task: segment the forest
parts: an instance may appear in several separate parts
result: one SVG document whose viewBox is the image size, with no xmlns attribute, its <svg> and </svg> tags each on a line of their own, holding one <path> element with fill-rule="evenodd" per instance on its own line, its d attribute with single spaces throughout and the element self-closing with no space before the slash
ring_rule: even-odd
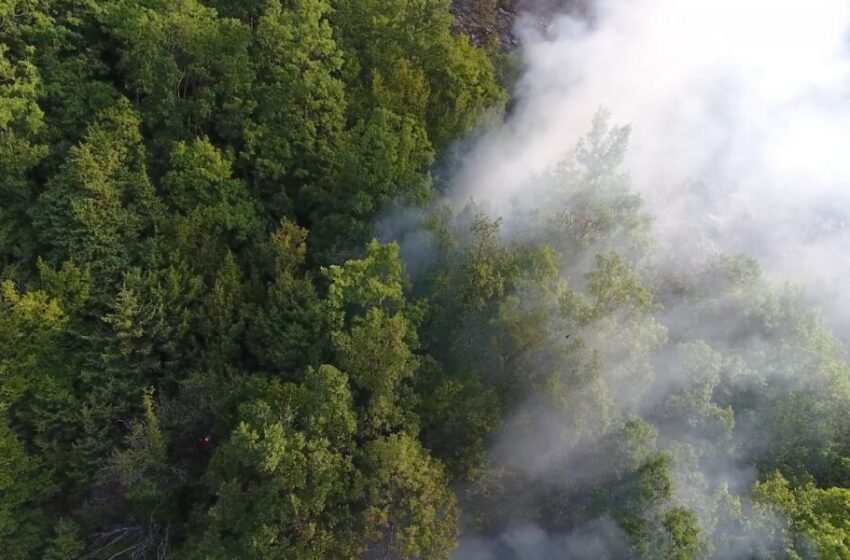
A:
<svg viewBox="0 0 850 560">
<path fill-rule="evenodd" d="M 493 39 L 478 47 L 455 28 L 448 0 L 0 0 L 0 556 L 5 560 L 535 559 L 520 549 L 486 544 L 522 530 L 547 535 L 552 547 L 542 559 L 850 559 L 850 363 L 840 340 L 794 286 L 771 283 L 747 254 L 719 253 L 698 262 L 672 263 L 659 254 L 652 221 L 624 166 L 631 130 L 601 110 L 562 163 L 539 177 L 539 198 L 504 215 L 483 201 L 451 202 L 450 190 L 470 142 L 505 127 L 522 62 Z"/>
</svg>

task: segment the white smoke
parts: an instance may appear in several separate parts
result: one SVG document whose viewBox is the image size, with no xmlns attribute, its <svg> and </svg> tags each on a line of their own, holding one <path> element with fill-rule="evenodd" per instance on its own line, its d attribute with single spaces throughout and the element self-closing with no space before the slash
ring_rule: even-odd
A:
<svg viewBox="0 0 850 560">
<path fill-rule="evenodd" d="M 850 332 L 850 291 L 843 280 L 850 275 L 850 1 L 841 0 L 599 0 L 591 21 L 562 15 L 541 31 L 530 19 L 518 22 L 525 72 L 515 92 L 516 105 L 504 128 L 479 140 L 456 176 L 450 200 L 459 209 L 472 197 L 510 220 L 514 207 L 533 208 L 547 198 L 540 192 L 550 184 L 538 179 L 562 162 L 586 133 L 600 106 L 610 111 L 613 123 L 631 125 L 631 138 L 626 164 L 632 187 L 644 197 L 662 262 L 695 260 L 713 253 L 745 253 L 757 258 L 770 279 L 800 284 L 846 340 Z M 455 557 L 461 559 L 621 557 L 621 535 L 592 528 L 582 534 L 552 535 L 530 524 L 491 538 L 467 536 Z M 496 458 L 516 454 L 534 478 L 544 479 L 553 468 L 542 450 L 552 450 L 558 418 L 534 418 L 540 438 L 520 441 L 510 433 L 510 421 L 497 440 Z M 746 492 L 754 473 L 720 461 L 711 473 L 702 473 L 711 484 L 732 483 L 736 491 Z M 744 556 L 769 535 L 742 532 L 738 540 L 741 554 L 729 552 L 730 557 Z M 677 479 L 677 498 L 688 503 L 687 493 L 704 493 L 708 490 Z M 662 370 L 661 380 L 674 384 Z M 536 411 L 531 403 L 520 412 Z"/>
<path fill-rule="evenodd" d="M 615 560 L 627 556 L 627 540 L 621 529 L 611 519 L 603 518 L 570 534 L 550 535 L 534 525 L 526 524 L 514 527 L 495 539 L 485 539 L 474 536 L 463 537 L 454 558 L 466 560 L 551 560 L 555 558 L 562 560 Z"/>
<path fill-rule="evenodd" d="M 843 288 L 843 279 L 850 276 L 850 49 L 848 45 L 850 2 L 841 0 L 607 0 L 599 3 L 592 23 L 565 16 L 554 20 L 543 32 L 519 22 L 526 72 L 517 89 L 517 107 L 503 131 L 479 143 L 456 178 L 454 201 L 484 200 L 507 215 L 511 203 L 535 204 L 534 178 L 559 163 L 586 131 L 599 106 L 609 109 L 615 123 L 631 124 L 632 133 L 627 166 L 635 189 L 643 195 L 654 221 L 655 238 L 681 253 L 683 242 L 693 251 L 699 246 L 757 256 L 771 277 L 803 284 L 812 300 L 828 303 L 829 317 L 837 327 L 850 326 L 850 291 Z"/>
</svg>

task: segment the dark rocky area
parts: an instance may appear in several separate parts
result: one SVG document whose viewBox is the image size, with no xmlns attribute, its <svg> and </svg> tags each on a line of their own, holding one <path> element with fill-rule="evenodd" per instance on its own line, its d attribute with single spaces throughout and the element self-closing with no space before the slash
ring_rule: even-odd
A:
<svg viewBox="0 0 850 560">
<path fill-rule="evenodd" d="M 514 23 L 518 12 L 520 0 L 452 0 L 452 11 L 455 17 L 456 30 L 469 36 L 471 41 L 478 46 L 484 46 L 492 38 L 497 38 L 504 48 L 514 48 L 518 42 L 513 30 Z"/>
<path fill-rule="evenodd" d="M 542 28 L 554 16 L 561 13 L 572 13 L 590 17 L 593 0 L 452 0 L 452 11 L 455 17 L 456 30 L 469 36 L 471 41 L 478 46 L 485 46 L 493 39 L 497 40 L 504 49 L 512 49 L 519 45 L 519 41 L 514 29 L 514 25 L 519 15 L 530 15 Z"/>
</svg>

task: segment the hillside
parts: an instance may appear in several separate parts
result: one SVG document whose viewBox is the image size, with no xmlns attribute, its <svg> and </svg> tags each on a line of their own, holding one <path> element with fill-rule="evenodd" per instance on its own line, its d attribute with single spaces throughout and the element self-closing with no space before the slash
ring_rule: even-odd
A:
<svg viewBox="0 0 850 560">
<path fill-rule="evenodd" d="M 678 18 L 642 19 L 632 10 L 599 41 L 543 40 L 519 58 L 511 23 L 527 9 L 542 26 L 559 8 L 582 13 L 581 4 L 457 0 L 451 14 L 446 0 L 6 0 L 0 3 L 0 559 L 7 560 L 561 560 L 850 559 L 850 363 L 840 340 L 797 288 L 773 280 L 739 244 L 719 245 L 695 258 L 700 224 L 721 214 L 723 199 L 699 182 L 700 199 L 652 196 L 674 166 L 716 160 L 713 148 L 768 143 L 758 126 L 776 120 L 775 135 L 795 128 L 762 111 L 762 82 L 740 92 L 727 84 L 781 49 L 799 22 L 787 19 L 739 65 L 751 35 L 735 28 L 736 49 L 717 49 L 715 28 L 692 16 L 687 41 L 704 40 L 670 67 L 689 77 L 692 63 L 717 81 L 653 80 L 676 51 L 656 48 L 681 35 Z M 825 153 L 844 162 L 844 141 L 812 108 L 834 110 L 847 91 L 812 92 L 807 58 L 773 59 L 768 86 L 796 77 L 806 103 L 794 104 L 796 128 L 832 131 L 823 142 L 782 142 L 775 173 L 742 175 L 747 150 L 733 150 L 734 187 L 782 177 L 790 159 L 816 169 L 797 191 L 748 191 L 761 222 L 732 205 L 727 218 L 783 226 L 804 211 L 807 191 L 832 194 L 834 165 L 810 165 Z M 638 135 L 597 106 L 609 92 L 637 102 L 631 115 L 655 117 Z M 802 55 L 822 54 L 816 71 L 846 71 L 815 25 Z M 817 247 L 816 274 L 847 251 L 838 244 Z M 765 248 L 789 239 L 785 227 L 764 227 Z M 521 71 L 529 78 L 518 102 L 506 90 Z M 712 14 L 713 0 L 658 3 L 663 11 L 699 2 Z M 694 182 L 674 176 L 669 193 L 686 193 Z M 728 128 L 754 113 L 739 143 Z M 627 55 L 648 44 L 638 72 Z M 716 76 L 711 53 L 729 56 Z M 750 170 L 776 161 L 754 157 Z"/>
</svg>

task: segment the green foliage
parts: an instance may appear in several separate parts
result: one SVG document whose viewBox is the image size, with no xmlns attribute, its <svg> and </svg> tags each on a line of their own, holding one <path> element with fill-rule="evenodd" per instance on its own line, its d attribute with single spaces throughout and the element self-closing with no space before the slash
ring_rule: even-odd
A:
<svg viewBox="0 0 850 560">
<path fill-rule="evenodd" d="M 408 558 L 448 558 L 457 537 L 457 508 L 453 494 L 447 487 L 441 465 L 429 457 L 416 440 L 406 435 L 394 435 L 387 438 L 378 439 L 366 445 L 362 453 L 366 478 L 366 507 L 363 514 L 365 535 L 368 542 L 368 556 L 393 555 Z"/>
<path fill-rule="evenodd" d="M 49 487 L 45 487 L 45 479 L 37 458 L 28 455 L 22 445 L 5 421 L 0 427 L 0 493 L 2 497 L 0 504 L 0 543 L 3 547 L 4 555 L 12 560 L 22 560 L 30 557 L 43 541 L 47 530 L 47 519 L 45 514 L 38 509 L 34 509 L 29 505 L 43 500 L 50 494 Z"/>
<path fill-rule="evenodd" d="M 202 558 L 229 558 L 237 556 L 248 558 L 322 558 L 348 555 L 354 545 L 348 503 L 353 495 L 354 472 L 350 452 L 356 427 L 346 376 L 331 366 L 323 366 L 316 370 L 309 370 L 302 385 L 273 385 L 268 389 L 266 400 L 243 404 L 241 421 L 226 444 L 219 449 L 210 465 L 207 481 L 216 497 L 216 503 L 207 513 L 206 529 L 200 542 L 189 546 L 190 555 Z"/>
<path fill-rule="evenodd" d="M 424 122 L 433 146 L 439 149 L 445 147 L 448 141 L 467 131 L 483 111 L 502 102 L 502 96 L 495 84 L 493 68 L 484 52 L 472 47 L 466 37 L 450 34 L 451 17 L 448 11 L 448 0 L 426 0 L 419 2 L 396 0 L 390 2 L 339 0 L 334 2 L 333 22 L 340 31 L 341 43 L 346 54 L 345 78 L 351 88 L 355 88 L 355 104 L 360 105 L 368 94 L 368 84 L 377 77 L 384 84 L 400 70 L 394 69 L 399 61 L 408 61 L 413 68 L 420 68 L 431 91 Z M 408 88 L 417 81 L 402 80 L 389 82 L 396 88 Z M 402 65 L 400 72 L 407 72 Z"/>
<path fill-rule="evenodd" d="M 47 147 L 39 142 L 44 127 L 43 112 L 36 102 L 40 80 L 38 69 L 27 59 L 16 61 L 8 57 L 8 46 L 0 43 L 0 157 L 4 170 L 0 183 L 0 249 L 0 259 L 8 266 L 18 261 L 32 250 L 31 243 L 32 232 L 26 214 L 34 198 L 35 187 L 28 179 L 27 174 L 47 154 Z"/>
<path fill-rule="evenodd" d="M 457 417 L 457 425 L 470 428 L 468 456 L 454 444 L 433 447 L 458 470 L 470 470 L 484 460 L 486 436 L 499 419 L 497 397 L 474 377 L 418 382 L 423 356 L 419 335 L 426 305 L 412 299 L 396 244 L 370 243 L 374 218 L 394 203 L 424 204 L 432 200 L 430 168 L 439 151 L 503 101 L 486 54 L 450 33 L 451 19 L 446 2 L 353 3 L 324 0 L 191 1 L 13 0 L 0 4 L 0 340 L 0 543 L 9 558 L 149 557 L 300 558 L 352 557 L 388 548 L 407 556 L 445 557 L 453 546 L 459 522 L 446 473 L 418 439 L 427 390 L 447 413 L 478 397 L 484 409 Z M 431 442 L 447 430 L 432 413 L 427 420 Z M 374 535 L 400 528 L 386 543 Z M 390 476 L 398 468 L 409 474 L 401 481 Z"/>
<path fill-rule="evenodd" d="M 374 240 L 367 247 L 365 258 L 347 261 L 343 266 L 334 265 L 327 268 L 325 273 L 330 282 L 327 299 L 330 310 L 333 314 L 336 328 L 341 328 L 354 317 L 361 316 L 370 309 L 385 309 L 389 311 L 400 311 L 404 304 L 403 268 L 399 256 L 399 247 L 395 243 L 383 245 Z"/>
<path fill-rule="evenodd" d="M 109 468 L 109 475 L 125 489 L 127 499 L 132 505 L 133 515 L 141 519 L 163 517 L 171 499 L 168 493 L 168 479 L 171 475 L 167 461 L 167 439 L 161 428 L 154 408 L 152 391 L 148 391 L 143 398 L 144 418 L 132 424 L 129 432 L 125 439 L 126 448 L 113 454 Z"/>
<path fill-rule="evenodd" d="M 50 179 L 33 213 L 33 218 L 50 264 L 58 265 L 67 260 L 90 269 L 102 289 L 113 289 L 122 271 L 143 261 L 146 251 L 146 241 L 155 231 L 162 210 L 145 170 L 145 153 L 137 115 L 125 99 L 114 106 L 102 112 L 88 129 L 81 144 L 71 149 L 67 160 L 59 173 Z"/>
<path fill-rule="evenodd" d="M 683 508 L 675 508 L 665 514 L 663 520 L 664 527 L 670 537 L 670 549 L 666 558 L 678 560 L 690 560 L 699 557 L 700 544 L 698 522 L 693 512 Z"/>
<path fill-rule="evenodd" d="M 370 228 L 368 221 L 381 208 L 393 202 L 423 203 L 427 198 L 430 184 L 426 169 L 433 160 L 433 151 L 424 130 L 411 118 L 400 116 L 384 108 L 377 108 L 350 129 L 344 139 L 336 163 L 337 169 L 323 182 L 305 187 L 300 206 L 303 213 L 307 214 L 312 224 L 311 233 L 315 235 L 314 246 L 322 261 L 335 260 L 347 246 L 340 246 L 340 240 L 355 240 L 360 244 L 368 239 Z"/>
<path fill-rule="evenodd" d="M 588 134 L 558 167 L 537 178 L 536 208 L 500 217 L 481 206 L 427 211 L 460 152 L 455 143 L 477 126 L 497 121 L 517 71 L 517 53 L 479 50 L 453 31 L 449 0 L 10 0 L 0 3 L 0 480 L 0 555 L 15 560 L 89 558 L 449 558 L 462 530 L 491 535 L 532 523 L 553 534 L 580 535 L 589 528 L 612 525 L 624 553 L 635 558 L 850 558 L 847 490 L 850 486 L 850 368 L 843 347 L 795 290 L 770 286 L 752 259 L 731 254 L 689 264 L 665 262 L 651 244 L 649 222 L 623 168 L 630 133 L 599 111 Z M 400 205 L 417 207 L 422 226 L 401 244 L 374 240 L 376 219 Z M 408 250 L 416 236 L 427 239 L 428 254 Z M 487 21 L 497 4 L 481 0 L 476 5 Z M 421 260 L 408 279 L 402 257 Z M 740 482 L 751 474 L 759 481 L 749 494 Z"/>
<path fill-rule="evenodd" d="M 845 488 L 834 488 L 820 489 L 809 483 L 805 484 L 798 488 L 792 488 L 786 479 L 779 473 L 774 473 L 764 481 L 756 484 L 754 491 L 755 498 L 780 514 L 787 516 L 787 523 L 794 536 L 792 550 L 802 558 L 830 558 L 841 559 L 850 558 L 850 539 L 848 539 L 848 514 L 850 506 L 850 492 Z"/>
<path fill-rule="evenodd" d="M 250 327 L 249 342 L 254 353 L 263 365 L 273 370 L 287 374 L 297 372 L 310 365 L 316 365 L 327 342 L 328 317 L 309 274 L 305 274 L 307 247 L 307 231 L 284 219 L 277 230 L 271 235 L 270 248 L 273 254 L 273 278 L 267 285 L 265 299 Z"/>
<path fill-rule="evenodd" d="M 13 408 L 26 405 L 39 392 L 50 389 L 53 370 L 57 356 L 56 337 L 64 326 L 66 318 L 57 302 L 42 292 L 20 293 L 9 280 L 2 284 L 0 303 L 0 405 L 0 503 L 0 542 L 7 557 L 15 560 L 29 558 L 41 545 L 49 527 L 47 515 L 38 504 L 43 503 L 52 496 L 55 490 L 41 456 L 28 452 L 21 438 L 15 431 Z"/>
<path fill-rule="evenodd" d="M 419 362 L 413 351 L 418 344 L 416 329 L 416 309 L 406 304 L 403 292 L 402 266 L 398 256 L 398 245 L 381 245 L 374 240 L 368 247 L 366 258 L 359 260 L 353 260 L 340 267 L 331 267 L 325 272 L 331 281 L 328 297 L 329 310 L 333 319 L 331 337 L 338 365 L 350 375 L 359 407 L 361 429 L 368 435 L 387 434 L 404 427 L 411 427 L 404 400 L 407 395 L 403 384 L 413 376 Z"/>
<path fill-rule="evenodd" d="M 121 70 L 123 90 L 140 104 L 145 126 L 158 131 L 157 149 L 169 140 L 188 139 L 195 135 L 216 133 L 226 140 L 233 141 L 238 137 L 241 122 L 251 108 L 249 95 L 254 79 L 249 51 L 251 40 L 250 29 L 237 20 L 217 17 L 215 10 L 205 7 L 196 0 L 163 1 L 152 0 L 143 2 L 125 1 L 104 3 L 98 17 L 119 43 L 121 56 L 117 70 Z"/>
<path fill-rule="evenodd" d="M 566 255 L 573 256 L 577 253 L 616 251 L 629 255 L 644 252 L 648 243 L 648 219 L 642 210 L 640 197 L 629 189 L 628 177 L 622 170 L 631 129 L 609 125 L 609 114 L 601 109 L 595 116 L 590 133 L 579 142 L 574 154 L 565 160 L 545 181 L 552 184 L 545 193 L 538 219 L 543 221 L 542 236 L 550 245 Z"/>
<path fill-rule="evenodd" d="M 45 552 L 42 560 L 76 560 L 82 556 L 85 551 L 85 544 L 81 538 L 79 526 L 73 521 L 67 518 L 61 518 L 55 526 L 55 535 Z"/>
<path fill-rule="evenodd" d="M 421 439 L 424 445 L 445 463 L 450 474 L 460 478 L 474 479 L 480 474 L 487 457 L 488 436 L 498 428 L 501 416 L 501 404 L 495 390 L 476 376 L 458 377 L 449 377 L 435 365 L 427 364 L 418 372 L 420 401 L 418 412 L 422 425 Z"/>
<path fill-rule="evenodd" d="M 409 345 L 416 342 L 410 338 L 416 335 L 408 319 L 399 313 L 392 316 L 377 308 L 370 308 L 363 317 L 355 317 L 350 331 L 335 333 L 334 340 L 339 365 L 351 375 L 352 382 L 358 393 L 359 401 L 365 401 L 361 417 L 366 433 L 387 433 L 403 425 L 405 421 L 405 411 L 400 402 L 402 383 L 413 375 L 418 363 Z"/>
<path fill-rule="evenodd" d="M 263 225 L 256 207 L 245 184 L 232 176 L 232 165 L 207 139 L 193 141 L 190 145 L 183 142 L 177 143 L 171 153 L 169 170 L 162 181 L 162 195 L 169 208 L 178 213 L 182 219 L 186 219 L 209 231 L 213 235 L 241 242 L 257 237 L 262 230 Z"/>
<path fill-rule="evenodd" d="M 257 106 L 256 116 L 245 125 L 244 144 L 240 158 L 249 168 L 252 181 L 267 211 L 277 218 L 292 212 L 292 200 L 300 200 L 299 192 L 302 187 L 323 179 L 332 171 L 334 160 L 340 152 L 346 120 L 346 103 L 344 85 L 338 76 L 344 58 L 334 40 L 333 31 L 326 18 L 330 8 L 325 0 L 301 0 L 286 3 L 286 10 L 279 0 L 266 1 L 256 25 L 253 52 L 258 83 L 254 91 Z"/>
</svg>

